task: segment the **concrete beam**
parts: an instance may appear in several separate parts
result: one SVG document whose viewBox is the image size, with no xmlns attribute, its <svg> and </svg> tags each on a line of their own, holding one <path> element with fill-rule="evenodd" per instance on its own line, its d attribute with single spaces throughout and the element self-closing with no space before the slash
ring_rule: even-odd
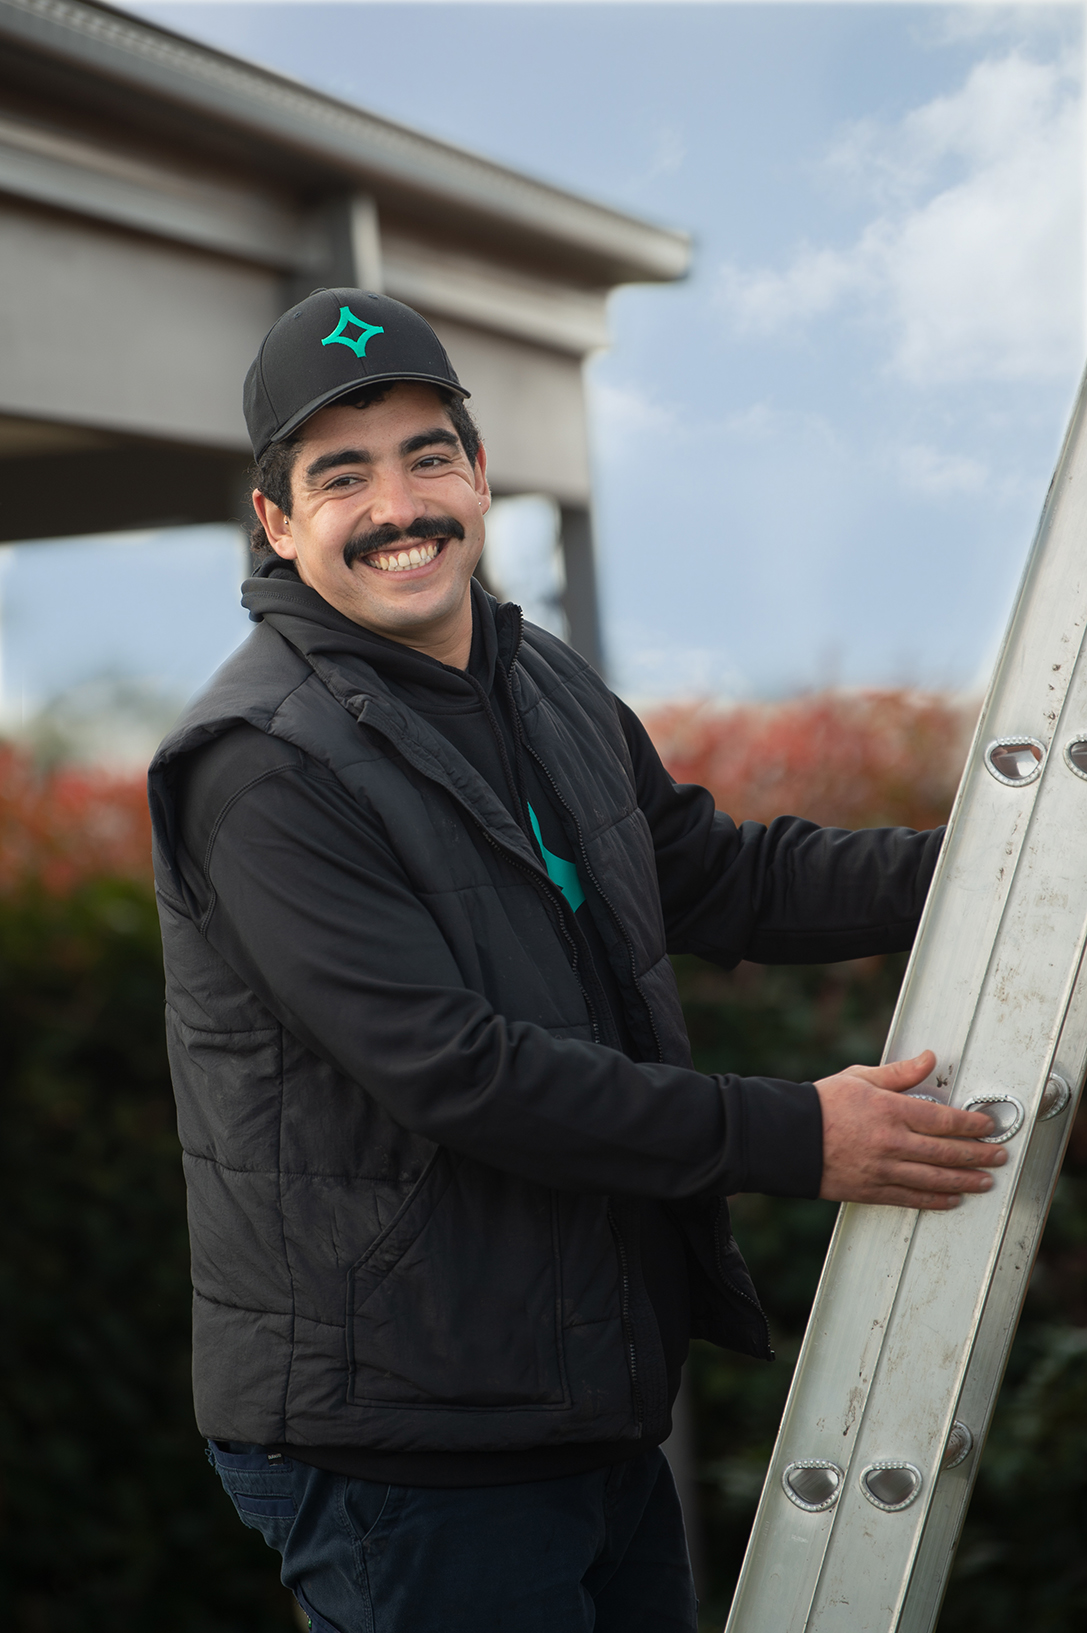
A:
<svg viewBox="0 0 1087 1633">
<path fill-rule="evenodd" d="M 198 118 L 204 139 L 210 129 L 241 132 L 271 153 L 277 149 L 302 162 L 342 175 L 344 191 L 370 192 L 382 203 L 383 190 L 405 203 L 413 196 L 426 220 L 461 223 L 471 237 L 483 231 L 531 260 L 541 256 L 589 282 L 607 285 L 635 281 L 668 281 L 684 275 L 691 255 L 689 235 L 654 225 L 545 184 L 248 63 L 210 49 L 91 0 L 0 0 L 0 36 L 27 52 L 76 66 L 107 85 L 139 92 L 148 106 L 165 102 Z"/>
<path fill-rule="evenodd" d="M 248 496 L 245 459 L 218 449 L 135 445 L 12 457 L 0 462 L 6 500 L 0 510 L 0 541 L 8 542 L 201 523 L 235 521 L 244 525 L 243 496 Z"/>
</svg>

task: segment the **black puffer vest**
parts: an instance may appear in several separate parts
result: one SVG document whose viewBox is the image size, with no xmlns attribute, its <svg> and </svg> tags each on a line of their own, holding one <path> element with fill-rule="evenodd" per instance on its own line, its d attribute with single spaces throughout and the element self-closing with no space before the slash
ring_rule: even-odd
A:
<svg viewBox="0 0 1087 1633">
<path fill-rule="evenodd" d="M 305 751 L 381 820 L 400 864 L 439 922 L 466 984 L 512 1021 L 530 1016 L 558 1037 L 592 1039 L 590 1014 L 558 933 L 546 969 L 540 969 L 540 895 L 553 907 L 554 889 L 529 842 L 485 781 L 379 679 L 361 688 L 326 659 L 301 655 L 286 611 L 264 620 L 161 747 L 151 768 L 150 787 L 167 979 L 167 1027 L 189 1192 L 194 1284 L 194 1372 L 198 1425 L 207 1436 L 266 1444 L 365 1446 L 374 1450 L 492 1450 L 663 1437 L 669 1425 L 664 1366 L 655 1321 L 638 1272 L 638 1199 L 548 1189 L 437 1146 L 399 1126 L 379 1104 L 282 1027 L 199 932 L 176 863 L 175 777 L 178 759 L 243 720 Z M 604 906 L 598 925 L 625 997 L 630 1028 L 645 1059 L 690 1065 L 689 1047 L 665 941 L 650 830 L 636 802 L 630 757 L 610 693 L 591 669 L 559 640 L 529 626 L 509 673 L 528 748 L 548 775 Z M 766 1325 L 730 1231 L 722 1198 L 671 1203 L 688 1245 L 694 1334 L 752 1354 L 767 1355 Z M 495 889 L 494 856 L 509 883 Z"/>
</svg>

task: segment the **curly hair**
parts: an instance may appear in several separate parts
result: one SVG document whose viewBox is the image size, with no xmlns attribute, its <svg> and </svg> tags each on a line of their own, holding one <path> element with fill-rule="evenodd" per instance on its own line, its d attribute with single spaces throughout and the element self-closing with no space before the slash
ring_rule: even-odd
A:
<svg viewBox="0 0 1087 1633">
<path fill-rule="evenodd" d="M 273 504 L 290 517 L 293 499 L 292 488 L 293 472 L 302 439 L 300 427 L 298 432 L 272 444 L 250 469 L 249 476 L 251 487 L 259 491 Z M 434 389 L 441 400 L 470 465 L 474 467 L 482 444 L 480 432 L 463 399 L 456 393 L 436 385 Z M 396 381 L 366 388 L 353 397 L 338 400 L 337 404 L 364 409 L 385 400 Z M 250 548 L 255 558 L 265 558 L 275 553 L 262 524 L 256 518 L 250 532 Z"/>
</svg>

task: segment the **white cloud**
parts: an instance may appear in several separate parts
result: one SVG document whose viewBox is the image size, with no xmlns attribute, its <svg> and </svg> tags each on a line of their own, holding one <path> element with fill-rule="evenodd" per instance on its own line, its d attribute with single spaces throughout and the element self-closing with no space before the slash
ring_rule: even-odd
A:
<svg viewBox="0 0 1087 1633">
<path fill-rule="evenodd" d="M 784 272 L 768 270 L 749 273 L 727 263 L 720 271 L 720 295 L 738 329 L 770 335 L 792 323 L 803 322 L 832 310 L 851 292 L 869 289 L 873 280 L 865 256 L 804 245 Z"/>
<path fill-rule="evenodd" d="M 663 175 L 674 173 L 680 170 L 687 156 L 687 148 L 680 130 L 670 125 L 662 125 L 657 128 L 654 145 L 648 168 L 640 178 L 638 182 L 649 182 Z"/>
<path fill-rule="evenodd" d="M 726 416 L 722 424 L 723 431 L 731 437 L 751 443 L 766 443 L 781 435 L 786 426 L 787 416 L 765 402 L 756 402 L 747 408 Z"/>
<path fill-rule="evenodd" d="M 617 385 L 594 379 L 590 373 L 588 385 L 594 440 L 598 454 L 605 459 L 623 456 L 628 450 L 630 442 L 647 434 L 670 435 L 677 429 L 677 417 L 674 409 L 652 397 L 649 393 L 635 385 Z"/>
<path fill-rule="evenodd" d="M 659 629 L 653 630 L 637 620 L 621 620 L 609 629 L 607 642 L 609 665 L 615 687 L 635 709 L 646 707 L 665 699 L 688 698 L 734 698 L 744 694 L 748 689 L 732 655 L 722 648 L 662 642 Z"/>
<path fill-rule="evenodd" d="M 839 311 L 849 301 L 855 313 L 885 329 L 891 369 L 919 386 L 961 380 L 1051 378 L 1067 373 L 1070 354 L 1079 355 L 1083 333 L 1082 256 L 1083 190 L 1079 82 L 1071 62 L 1039 62 L 1016 52 L 977 63 L 960 89 L 914 110 L 892 129 L 858 124 L 846 134 L 827 158 L 827 175 L 839 185 L 861 186 L 876 212 L 847 249 L 803 245 L 785 270 L 722 268 L 719 296 L 740 332 L 771 335 Z"/>
<path fill-rule="evenodd" d="M 956 493 L 973 493 L 982 490 L 990 477 L 986 466 L 979 461 L 966 456 L 946 454 L 926 445 L 905 446 L 898 451 L 897 465 L 902 484 L 909 491 L 930 497 L 942 497 Z"/>
</svg>

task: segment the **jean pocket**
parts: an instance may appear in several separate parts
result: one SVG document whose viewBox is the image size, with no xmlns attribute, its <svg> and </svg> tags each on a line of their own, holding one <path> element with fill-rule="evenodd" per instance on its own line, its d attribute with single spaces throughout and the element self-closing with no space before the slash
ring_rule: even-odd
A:
<svg viewBox="0 0 1087 1633">
<path fill-rule="evenodd" d="M 296 1513 L 295 1503 L 292 1496 L 263 1496 L 228 1489 L 239 1513 L 270 1518 L 294 1518 Z"/>
<path fill-rule="evenodd" d="M 296 1468 L 289 1460 L 271 1465 L 266 1454 L 257 1447 L 243 1453 L 232 1453 L 213 1443 L 210 1450 L 219 1479 L 245 1525 L 260 1532 L 269 1546 L 282 1553 L 296 1516 L 295 1486 Z"/>
<path fill-rule="evenodd" d="M 310 1633 L 340 1633 L 340 1629 L 319 1614 L 309 1603 L 299 1589 L 294 1588 L 294 1595 L 308 1623 Z"/>
</svg>

